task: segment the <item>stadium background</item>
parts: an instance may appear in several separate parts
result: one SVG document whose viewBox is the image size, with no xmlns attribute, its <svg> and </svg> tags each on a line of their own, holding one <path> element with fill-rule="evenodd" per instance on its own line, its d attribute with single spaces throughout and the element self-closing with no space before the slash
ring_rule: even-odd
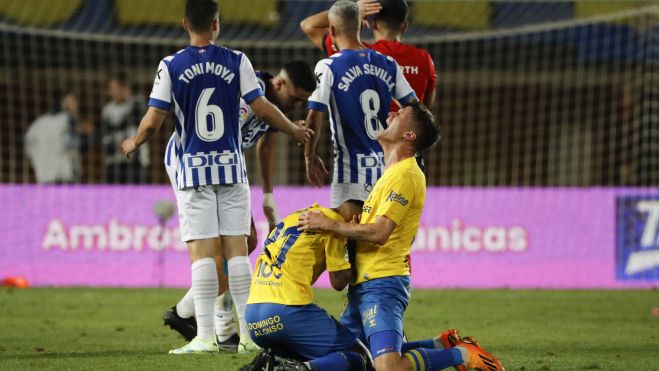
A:
<svg viewBox="0 0 659 371">
<path fill-rule="evenodd" d="M 427 154 L 429 196 L 413 254 L 414 290 L 404 325 L 414 339 L 434 336 L 439 328 L 459 328 L 501 357 L 508 370 L 657 370 L 659 304 L 656 292 L 659 280 L 659 5 L 652 1 L 449 1 L 411 0 L 411 27 L 403 40 L 426 48 L 434 58 L 438 74 L 436 115 L 443 126 L 443 141 Z M 124 70 L 138 95 L 148 95 L 159 59 L 186 46 L 186 36 L 179 26 L 183 1 L 114 0 L 0 0 L 0 206 L 0 278 L 24 276 L 34 288 L 27 290 L 0 289 L 0 369 L 236 369 L 250 357 L 227 355 L 173 359 L 165 352 L 183 342 L 159 322 L 163 311 L 184 293 L 180 288 L 190 284 L 186 248 L 176 240 L 176 217 L 160 222 L 153 212 L 155 204 L 174 200 L 161 162 L 172 125 L 171 118 L 150 144 L 149 184 L 105 185 L 103 147 L 93 135 L 80 145 L 81 179 L 74 185 L 38 185 L 25 153 L 24 136 L 31 122 L 50 108 L 54 92 L 73 89 L 80 100 L 81 119 L 100 131 L 100 111 L 107 101 L 106 80 L 115 73 Z M 221 0 L 222 44 L 246 51 L 256 68 L 272 72 L 293 57 L 315 63 L 323 54 L 310 45 L 297 26 L 304 17 L 329 7 L 332 1 L 252 0 Z M 313 201 L 328 202 L 329 189 L 306 186 L 301 151 L 287 138 L 279 138 L 275 196 L 282 215 Z M 265 229 L 254 152 L 247 153 L 253 192 L 253 212 L 262 237 Z M 316 301 L 334 315 L 340 314 L 341 294 L 317 289 Z M 330 164 L 329 136 L 324 132 L 321 148 Z M 96 286 L 153 287 L 148 289 L 100 288 Z"/>
<path fill-rule="evenodd" d="M 518 287 L 585 288 L 655 287 L 659 278 L 659 90 L 659 6 L 653 1 L 571 1 L 549 2 L 490 1 L 411 1 L 411 25 L 403 40 L 426 48 L 434 59 L 438 74 L 436 117 L 442 125 L 443 141 L 426 154 L 429 190 L 426 208 L 414 247 L 414 284 L 418 287 Z M 99 114 L 107 100 L 106 81 L 120 71 L 126 74 L 136 96 L 148 97 L 158 60 L 186 46 L 187 36 L 180 26 L 183 1 L 112 0 L 0 1 L 1 83 L 0 179 L 3 205 L 9 205 L 0 228 L 0 273 L 4 276 L 25 276 L 33 285 L 144 286 L 185 286 L 190 282 L 184 245 L 178 242 L 176 217 L 160 221 L 152 210 L 158 201 L 173 201 L 162 163 L 166 142 L 172 130 L 172 117 L 149 144 L 149 182 L 135 185 L 104 185 L 103 146 L 94 134 L 103 130 Z M 221 2 L 221 43 L 245 51 L 257 69 L 273 72 L 291 59 L 303 59 L 312 65 L 322 57 L 299 29 L 300 20 L 331 5 L 329 1 L 225 0 Z M 31 122 L 53 105 L 52 94 L 71 89 L 77 93 L 80 103 L 80 128 L 86 123 L 88 134 L 79 136 L 81 175 L 76 185 L 38 185 L 25 152 L 24 135 Z M 275 198 L 283 215 L 314 202 L 327 203 L 328 189 L 314 189 L 306 185 L 302 152 L 288 137 L 278 139 Z M 247 153 L 253 198 L 253 212 L 262 240 L 267 231 L 263 217 L 254 150 Z M 330 164 L 331 153 L 327 124 L 320 149 Z M 475 265 L 481 268 L 467 279 L 458 276 Z M 304 110 L 291 115 L 303 119 Z"/>
</svg>

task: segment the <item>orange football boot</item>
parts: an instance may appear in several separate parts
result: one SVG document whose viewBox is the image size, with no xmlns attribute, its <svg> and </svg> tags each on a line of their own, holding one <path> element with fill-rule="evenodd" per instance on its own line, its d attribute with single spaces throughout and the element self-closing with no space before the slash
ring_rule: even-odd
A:
<svg viewBox="0 0 659 371">
<path fill-rule="evenodd" d="M 463 337 L 460 342 L 456 343 L 455 347 L 464 347 L 467 351 L 466 367 L 465 365 L 454 366 L 459 371 L 465 371 L 469 369 L 475 369 L 481 371 L 505 371 L 505 369 L 497 357 L 483 349 L 472 337 Z"/>
<path fill-rule="evenodd" d="M 434 340 L 440 342 L 444 349 L 449 349 L 455 346 L 456 344 L 462 340 L 459 334 L 459 330 L 453 329 L 449 329 L 439 334 Z"/>
</svg>

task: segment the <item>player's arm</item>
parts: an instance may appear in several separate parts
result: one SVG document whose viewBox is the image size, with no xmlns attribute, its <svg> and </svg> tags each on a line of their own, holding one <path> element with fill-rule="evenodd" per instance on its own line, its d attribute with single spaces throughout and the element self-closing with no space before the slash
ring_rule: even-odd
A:
<svg viewBox="0 0 659 371">
<path fill-rule="evenodd" d="M 136 135 L 133 137 L 125 140 L 122 145 L 122 149 L 125 155 L 128 156 L 136 150 L 142 144 L 149 140 L 161 127 L 164 121 L 168 111 L 156 107 L 150 106 L 140 123 Z"/>
<path fill-rule="evenodd" d="M 331 54 L 329 50 L 324 50 L 327 35 L 329 31 L 329 18 L 328 20 L 329 11 L 322 11 L 306 18 L 300 22 L 300 27 L 310 40 L 313 45 L 329 54 Z M 360 16 L 363 21 L 369 16 L 377 14 L 382 8 L 382 6 L 378 0 L 359 0 L 357 3 L 359 7 Z"/>
<path fill-rule="evenodd" d="M 322 50 L 324 50 L 323 46 L 329 27 L 328 10 L 311 15 L 300 22 L 300 27 L 312 43 L 313 45 Z"/>
<path fill-rule="evenodd" d="M 294 123 L 287 118 L 278 108 L 262 96 L 260 96 L 249 103 L 256 116 L 268 123 L 271 127 L 291 135 L 295 138 L 298 143 L 304 144 L 313 136 L 314 132 L 302 125 L 302 122 Z"/>
<path fill-rule="evenodd" d="M 321 158 L 317 155 L 316 151 L 319 141 L 325 112 L 328 111 L 333 83 L 334 82 L 332 70 L 329 66 L 330 60 L 321 60 L 316 65 L 314 71 L 317 82 L 316 88 L 308 100 L 308 105 L 309 111 L 305 123 L 306 127 L 314 131 L 315 135 L 306 143 L 304 152 L 307 177 L 310 183 L 318 187 L 322 186 L 324 178 L 328 173 Z"/>
<path fill-rule="evenodd" d="M 347 269 L 333 272 L 329 272 L 329 276 L 331 284 L 334 289 L 338 291 L 342 291 L 350 282 L 352 278 L 351 271 L 353 270 L 350 268 Z"/>
<path fill-rule="evenodd" d="M 313 109 L 310 109 L 306 120 L 306 126 L 316 134 L 305 144 L 304 154 L 307 177 L 310 183 L 318 187 L 322 187 L 325 178 L 329 173 L 320 157 L 316 152 L 320 137 L 324 115 L 323 111 L 317 111 Z"/>
<path fill-rule="evenodd" d="M 385 216 L 377 216 L 375 223 L 362 224 L 348 223 L 330 219 L 320 212 L 315 210 L 301 214 L 299 220 L 299 229 L 303 231 L 310 230 L 321 232 L 327 232 L 331 233 L 354 240 L 373 243 L 379 245 L 386 243 L 396 226 L 394 221 Z"/>
<path fill-rule="evenodd" d="M 430 55 L 426 51 L 426 55 L 428 67 L 428 85 L 427 85 L 424 97 L 424 105 L 430 109 L 434 108 L 433 106 L 435 102 L 436 96 L 436 72 L 434 64 Z"/>
<path fill-rule="evenodd" d="M 256 147 L 256 153 L 259 164 L 263 196 L 263 201 L 262 208 L 269 225 L 269 230 L 271 230 L 280 222 L 275 202 L 273 196 L 275 165 L 275 153 L 277 137 L 277 132 L 269 131 L 258 140 Z"/>
</svg>

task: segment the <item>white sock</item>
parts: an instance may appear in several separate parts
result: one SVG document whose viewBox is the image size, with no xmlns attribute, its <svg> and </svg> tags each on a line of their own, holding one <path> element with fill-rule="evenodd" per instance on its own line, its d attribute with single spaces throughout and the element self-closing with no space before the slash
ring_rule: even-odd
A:
<svg viewBox="0 0 659 371">
<path fill-rule="evenodd" d="M 214 324 L 213 320 L 214 308 L 214 302 L 217 296 L 218 288 L 219 288 L 215 264 L 213 258 L 205 258 L 195 261 L 192 265 L 192 285 L 191 289 L 193 294 L 196 321 L 197 323 L 197 336 L 202 340 L 207 341 L 214 338 Z"/>
<path fill-rule="evenodd" d="M 246 304 L 248 299 L 252 276 L 251 264 L 247 256 L 239 256 L 228 260 L 228 267 L 229 275 L 228 275 L 230 291 L 235 305 L 240 327 L 240 336 L 250 338 L 245 319 L 245 312 Z"/>
<path fill-rule="evenodd" d="M 195 310 L 192 290 L 191 287 L 186 293 L 182 299 L 176 304 L 176 313 L 182 318 L 189 318 L 195 315 Z"/>
<path fill-rule="evenodd" d="M 227 290 L 215 300 L 215 333 L 219 342 L 224 342 L 236 333 L 236 328 L 233 316 L 233 301 L 230 292 Z"/>
</svg>

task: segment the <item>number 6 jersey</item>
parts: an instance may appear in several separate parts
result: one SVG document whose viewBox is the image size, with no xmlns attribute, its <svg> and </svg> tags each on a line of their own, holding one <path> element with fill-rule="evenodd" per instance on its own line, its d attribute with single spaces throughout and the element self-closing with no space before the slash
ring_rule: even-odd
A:
<svg viewBox="0 0 659 371">
<path fill-rule="evenodd" d="M 325 113 L 329 108 L 334 155 L 334 166 L 333 183 L 347 183 L 374 184 L 383 173 L 384 165 L 383 151 L 376 138 L 376 133 L 386 127 L 386 119 L 390 109 L 390 103 L 393 98 L 404 104 L 417 97 L 403 75 L 394 59 L 371 49 L 344 50 L 318 62 L 315 69 L 318 86 L 309 99 L 308 108 Z"/>
<path fill-rule="evenodd" d="M 178 164 L 176 177 L 177 187 L 181 189 L 203 185 L 247 183 L 247 174 L 241 147 L 241 136 L 239 124 L 239 109 L 241 96 L 248 105 L 255 99 L 264 95 L 250 61 L 243 53 L 219 46 L 209 45 L 202 47 L 189 46 L 173 55 L 165 58 L 159 64 L 148 105 L 167 111 L 173 103 L 175 115 L 175 142 Z"/>
</svg>

